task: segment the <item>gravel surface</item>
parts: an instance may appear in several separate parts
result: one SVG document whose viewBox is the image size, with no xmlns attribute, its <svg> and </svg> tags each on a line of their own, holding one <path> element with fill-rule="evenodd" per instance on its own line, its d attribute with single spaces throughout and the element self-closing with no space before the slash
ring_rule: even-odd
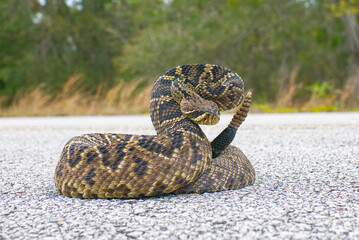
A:
<svg viewBox="0 0 359 240">
<path fill-rule="evenodd" d="M 254 165 L 257 177 L 254 185 L 243 189 L 216 193 L 181 195 L 173 195 L 135 200 L 89 200 L 73 199 L 60 195 L 54 187 L 54 170 L 63 147 L 67 140 L 73 136 L 91 132 L 106 132 L 155 134 L 149 116 L 70 117 L 12 118 L 0 118 L 0 239 L 260 239 L 359 239 L 359 113 L 301 113 L 299 114 L 250 114 L 234 141 L 234 145 L 241 148 Z M 231 115 L 224 115 L 218 125 L 204 128 L 207 135 L 211 140 L 229 123 Z"/>
</svg>

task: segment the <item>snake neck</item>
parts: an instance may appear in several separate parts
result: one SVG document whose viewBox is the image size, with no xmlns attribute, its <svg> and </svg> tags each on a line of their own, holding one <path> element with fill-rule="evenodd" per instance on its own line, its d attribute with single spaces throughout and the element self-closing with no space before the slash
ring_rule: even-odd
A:
<svg viewBox="0 0 359 240">
<path fill-rule="evenodd" d="M 158 135 L 163 134 L 169 135 L 181 129 L 194 134 L 202 138 L 206 138 L 204 134 L 199 125 L 184 116 L 180 109 L 179 105 L 172 96 L 171 91 L 171 85 L 174 78 L 172 78 L 169 76 L 162 76 L 156 82 L 152 91 L 150 105 L 151 114 L 151 119 L 156 131 Z"/>
</svg>

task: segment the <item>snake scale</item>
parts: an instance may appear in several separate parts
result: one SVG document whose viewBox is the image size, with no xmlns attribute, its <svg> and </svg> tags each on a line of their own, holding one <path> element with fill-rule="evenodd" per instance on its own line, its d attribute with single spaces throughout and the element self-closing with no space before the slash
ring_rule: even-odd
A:
<svg viewBox="0 0 359 240">
<path fill-rule="evenodd" d="M 244 120 L 249 110 L 251 99 L 250 93 L 244 98 L 244 85 L 242 79 L 234 72 L 227 68 L 216 65 L 206 64 L 194 64 L 179 66 L 168 71 L 159 78 L 153 87 L 150 103 L 150 113 L 157 135 L 142 135 L 103 133 L 86 134 L 72 138 L 66 143 L 55 171 L 55 184 L 59 191 L 66 196 L 84 198 L 134 198 L 146 196 L 155 196 L 168 193 L 193 193 L 212 192 L 239 188 L 247 186 L 253 183 L 255 179 L 254 168 L 239 148 L 229 145 L 233 139 L 239 126 Z M 210 143 L 198 124 L 216 124 L 219 120 L 219 111 L 232 109 L 241 106 L 226 129 Z"/>
</svg>

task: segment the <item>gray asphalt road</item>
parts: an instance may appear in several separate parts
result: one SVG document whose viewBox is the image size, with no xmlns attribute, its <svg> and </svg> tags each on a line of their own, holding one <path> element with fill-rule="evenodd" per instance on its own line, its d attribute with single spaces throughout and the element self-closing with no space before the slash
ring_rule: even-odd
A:
<svg viewBox="0 0 359 240">
<path fill-rule="evenodd" d="M 64 144 L 70 137 L 89 132 L 107 132 L 155 134 L 148 116 L 96 117 L 4 118 L 0 118 L 0 239 L 168 239 L 359 239 L 359 113 L 335 113 L 303 114 L 250 114 L 238 133 L 233 144 L 241 148 L 254 165 L 257 176 L 256 183 L 252 186 L 239 190 L 214 193 L 183 195 L 174 195 L 137 200 L 90 200 L 72 199 L 61 195 L 56 191 L 53 178 L 54 170 Z M 206 135 L 212 140 L 228 123 L 231 116 L 223 116 L 219 125 L 205 128 Z"/>
</svg>

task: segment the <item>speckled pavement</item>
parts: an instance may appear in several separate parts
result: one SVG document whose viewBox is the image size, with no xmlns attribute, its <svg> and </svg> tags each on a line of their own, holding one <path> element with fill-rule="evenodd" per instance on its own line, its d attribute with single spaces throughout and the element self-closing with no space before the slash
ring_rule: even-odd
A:
<svg viewBox="0 0 359 240">
<path fill-rule="evenodd" d="M 214 239 L 359 239 L 359 113 L 299 113 L 297 114 L 250 114 L 238 132 L 233 144 L 240 147 L 254 165 L 257 177 L 255 184 L 244 189 L 214 193 L 182 195 L 171 195 L 154 198 L 121 200 L 92 200 L 72 199 L 58 194 L 54 184 L 54 170 L 63 147 L 67 140 L 76 135 L 91 132 L 115 132 L 122 133 L 155 134 L 149 116 L 66 117 L 0 118 L 0 239 Z M 209 139 L 213 139 L 230 121 L 231 115 L 224 115 L 218 125 L 204 128 Z"/>
</svg>

